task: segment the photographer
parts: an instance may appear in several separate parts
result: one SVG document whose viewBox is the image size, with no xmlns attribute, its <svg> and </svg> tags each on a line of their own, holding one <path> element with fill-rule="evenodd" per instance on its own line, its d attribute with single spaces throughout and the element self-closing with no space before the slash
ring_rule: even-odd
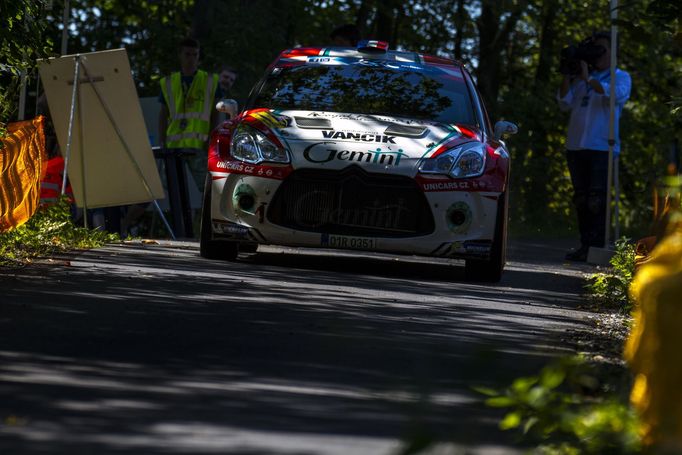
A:
<svg viewBox="0 0 682 455">
<path fill-rule="evenodd" d="M 602 247 L 604 243 L 607 193 L 609 119 L 610 115 L 609 103 L 611 78 L 610 69 L 611 51 L 610 33 L 600 32 L 594 34 L 576 47 L 572 46 L 563 50 L 560 70 L 564 75 L 557 98 L 561 110 L 570 112 L 566 143 L 566 157 L 574 192 L 573 200 L 576 207 L 581 244 L 579 248 L 566 254 L 566 260 L 586 261 L 590 245 Z M 614 157 L 620 153 L 618 125 L 623 106 L 631 94 L 631 77 L 626 71 L 615 69 L 615 116 L 614 120 L 615 142 L 613 149 Z"/>
</svg>

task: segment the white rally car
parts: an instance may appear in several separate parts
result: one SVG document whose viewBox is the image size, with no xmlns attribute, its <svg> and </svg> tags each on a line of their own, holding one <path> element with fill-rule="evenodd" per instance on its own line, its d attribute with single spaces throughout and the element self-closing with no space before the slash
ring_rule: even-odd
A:
<svg viewBox="0 0 682 455">
<path fill-rule="evenodd" d="M 299 48 L 283 51 L 253 90 L 243 111 L 213 131 L 208 151 L 208 174 L 205 188 L 200 243 L 201 256 L 234 260 L 242 247 L 251 249 L 258 244 L 348 249 L 464 259 L 467 278 L 498 282 L 505 264 L 509 155 L 500 136 L 517 131 L 510 122 L 498 122 L 493 130 L 471 76 L 459 62 L 408 52 L 388 51 L 384 42 L 364 42 L 357 48 Z"/>
</svg>

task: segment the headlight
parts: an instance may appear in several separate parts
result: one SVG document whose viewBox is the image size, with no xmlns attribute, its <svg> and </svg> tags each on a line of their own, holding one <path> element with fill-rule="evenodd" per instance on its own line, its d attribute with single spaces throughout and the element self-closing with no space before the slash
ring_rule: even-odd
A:
<svg viewBox="0 0 682 455">
<path fill-rule="evenodd" d="M 231 151 L 231 153 L 236 159 L 252 163 L 256 163 L 259 162 L 259 153 L 254 139 L 252 135 L 242 130 L 233 136 Z"/>
<path fill-rule="evenodd" d="M 477 142 L 471 142 L 447 151 L 434 158 L 425 159 L 419 167 L 419 171 L 423 173 L 428 173 L 449 175 L 454 178 L 465 178 L 476 177 L 482 174 L 485 168 L 486 152 L 486 148 L 484 144 Z"/>
<path fill-rule="evenodd" d="M 272 142 L 261 132 L 253 128 L 244 125 L 240 125 L 232 138 L 231 151 L 231 155 L 236 159 L 250 163 L 257 164 L 263 162 L 270 162 L 289 163 L 289 157 L 286 151 Z"/>
</svg>

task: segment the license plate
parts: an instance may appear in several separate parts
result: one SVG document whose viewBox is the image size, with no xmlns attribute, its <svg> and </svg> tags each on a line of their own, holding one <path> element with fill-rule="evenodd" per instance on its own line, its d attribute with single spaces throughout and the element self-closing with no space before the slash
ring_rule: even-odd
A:
<svg viewBox="0 0 682 455">
<path fill-rule="evenodd" d="M 361 237 L 345 236 L 322 234 L 321 243 L 323 247 L 366 250 L 371 250 L 376 249 L 376 244 L 377 240 L 373 238 Z"/>
</svg>

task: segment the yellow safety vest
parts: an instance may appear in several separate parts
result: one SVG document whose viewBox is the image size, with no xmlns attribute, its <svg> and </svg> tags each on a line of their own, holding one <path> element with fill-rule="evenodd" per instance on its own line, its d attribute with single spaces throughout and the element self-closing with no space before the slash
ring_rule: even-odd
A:
<svg viewBox="0 0 682 455">
<path fill-rule="evenodd" d="M 169 111 L 169 121 L 166 133 L 166 148 L 194 148 L 203 149 L 208 139 L 211 126 L 210 122 L 211 112 L 219 78 L 202 70 L 198 70 L 187 93 L 183 93 L 182 81 L 180 72 L 176 72 L 167 77 L 161 79 L 161 85 L 163 96 Z"/>
</svg>

